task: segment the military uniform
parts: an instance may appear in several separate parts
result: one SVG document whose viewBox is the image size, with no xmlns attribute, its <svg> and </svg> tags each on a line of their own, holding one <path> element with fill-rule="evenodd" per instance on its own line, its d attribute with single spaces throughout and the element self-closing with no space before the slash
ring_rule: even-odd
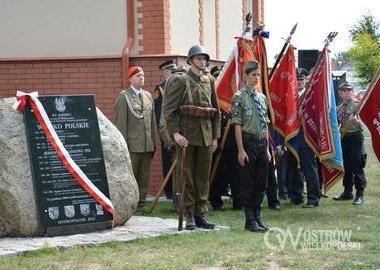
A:
<svg viewBox="0 0 380 270">
<path fill-rule="evenodd" d="M 223 204 L 222 195 L 227 193 L 228 184 L 230 185 L 231 191 L 231 195 L 233 203 L 233 209 L 241 209 L 240 193 L 239 164 L 237 158 L 237 149 L 235 135 L 234 130 L 230 129 L 228 134 L 226 140 L 223 150 L 218 149 L 214 152 L 213 161 L 218 151 L 222 151 L 220 162 L 216 172 L 215 178 L 213 184 L 210 189 L 210 193 L 209 200 L 214 210 L 219 210 L 223 209 Z M 227 122 L 231 119 L 231 115 L 222 111 L 221 134 L 223 134 L 227 124 Z M 220 145 L 221 138 L 218 143 Z"/>
<path fill-rule="evenodd" d="M 364 190 L 366 186 L 366 180 L 364 172 L 364 169 L 366 161 L 366 156 L 364 146 L 364 140 L 362 132 L 363 130 L 360 123 L 349 119 L 354 113 L 359 102 L 351 99 L 350 101 L 341 103 L 337 108 L 337 115 L 340 126 L 340 130 L 342 134 L 342 146 L 344 165 L 345 172 L 343 180 L 344 192 L 339 197 L 333 198 L 338 200 L 353 199 L 352 191 L 355 184 L 356 194 L 356 199 L 362 198 L 364 194 Z"/>
<path fill-rule="evenodd" d="M 145 202 L 150 174 L 151 161 L 155 150 L 155 131 L 155 123 L 154 106 L 152 96 L 148 91 L 143 90 L 137 91 L 131 87 L 122 91 L 121 90 L 114 109 L 115 119 L 115 123 L 125 139 L 127 143 L 130 154 L 134 176 L 135 176 L 139 189 L 139 202 Z"/>
<path fill-rule="evenodd" d="M 155 86 L 155 91 L 158 91 L 159 95 L 158 96 L 154 101 L 155 107 L 155 116 L 156 120 L 157 128 L 160 129 L 161 116 L 162 112 L 162 104 L 166 80 Z M 172 160 L 172 155 L 170 151 L 167 146 L 165 146 L 164 140 L 165 139 L 161 138 L 161 150 L 162 168 L 163 176 L 165 177 L 168 173 L 170 169 Z M 164 188 L 167 199 L 171 199 L 173 194 L 172 189 L 172 178 L 171 176 Z"/>
<path fill-rule="evenodd" d="M 220 135 L 220 115 L 215 91 L 214 78 L 208 75 L 197 75 L 190 69 L 186 74 L 180 73 L 172 75 L 167 82 L 165 90 L 164 107 L 164 114 L 166 123 L 166 127 L 171 137 L 178 132 L 187 139 L 188 143 L 186 150 L 184 165 L 184 175 L 186 183 L 185 201 L 186 213 L 194 213 L 194 217 L 203 216 L 206 210 L 206 204 L 209 188 L 208 180 L 211 166 L 212 148 L 213 140 L 217 139 Z M 200 108 L 213 108 L 216 112 L 208 117 L 191 115 L 184 111 L 179 110 L 185 106 L 191 105 Z M 177 146 L 177 160 L 181 160 L 182 151 Z M 177 166 L 175 180 L 180 174 L 181 166 Z"/>
</svg>

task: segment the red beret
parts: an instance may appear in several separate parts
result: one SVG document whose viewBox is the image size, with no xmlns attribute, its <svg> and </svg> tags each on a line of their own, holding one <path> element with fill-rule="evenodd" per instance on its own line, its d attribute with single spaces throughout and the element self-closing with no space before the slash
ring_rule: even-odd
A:
<svg viewBox="0 0 380 270">
<path fill-rule="evenodd" d="M 138 66 L 133 66 L 129 68 L 128 71 L 128 78 L 129 78 L 134 75 L 138 73 L 143 71 L 144 70 L 140 67 Z"/>
</svg>

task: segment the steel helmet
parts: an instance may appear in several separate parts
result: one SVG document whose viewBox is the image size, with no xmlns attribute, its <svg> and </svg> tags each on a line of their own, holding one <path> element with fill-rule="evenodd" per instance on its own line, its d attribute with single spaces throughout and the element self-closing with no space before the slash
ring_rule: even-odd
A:
<svg viewBox="0 0 380 270">
<path fill-rule="evenodd" d="M 197 45 L 195 45 L 191 47 L 188 52 L 187 63 L 190 64 L 189 61 L 191 58 L 197 55 L 204 55 L 206 56 L 206 60 L 209 61 L 210 57 L 206 50 L 203 46 Z"/>
</svg>

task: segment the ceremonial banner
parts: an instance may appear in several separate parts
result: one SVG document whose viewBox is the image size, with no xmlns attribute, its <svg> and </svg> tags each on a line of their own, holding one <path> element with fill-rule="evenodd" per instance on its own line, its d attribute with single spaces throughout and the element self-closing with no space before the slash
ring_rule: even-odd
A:
<svg viewBox="0 0 380 270">
<path fill-rule="evenodd" d="M 261 33 L 265 33 L 264 32 L 260 32 L 259 37 L 258 35 L 255 39 L 254 50 L 254 56 L 256 60 L 260 63 L 261 75 L 261 79 L 259 87 L 266 96 L 269 96 L 269 88 L 268 73 L 268 69 L 267 58 L 265 42 L 264 37 Z M 270 111 L 271 115 L 274 112 Z"/>
<path fill-rule="evenodd" d="M 375 76 L 370 84 L 368 89 L 364 97 L 363 97 L 359 111 L 359 115 L 361 119 L 368 128 L 371 134 L 372 139 L 372 143 L 374 151 L 379 161 L 380 161 L 380 69 Z"/>
<path fill-rule="evenodd" d="M 309 86 L 305 92 L 301 106 L 301 119 L 304 130 L 306 141 L 321 161 L 323 174 L 325 191 L 332 187 L 343 175 L 344 170 L 341 144 L 339 131 L 336 114 L 335 99 L 328 49 L 327 45 L 323 50 L 318 61 Z"/>
<path fill-rule="evenodd" d="M 297 158 L 298 156 L 295 150 L 291 145 L 289 141 L 298 134 L 300 124 L 298 117 L 299 100 L 295 65 L 294 50 L 292 46 L 288 44 L 283 55 L 280 60 L 278 65 L 271 78 L 269 84 L 269 105 L 271 112 L 271 119 L 274 129 L 280 133 L 284 138 L 285 143 L 288 148 Z"/>
<path fill-rule="evenodd" d="M 256 59 L 254 54 L 253 49 L 255 45 L 255 40 L 239 37 L 235 46 L 234 47 L 232 52 L 218 78 L 216 84 L 216 88 L 219 104 L 221 109 L 228 113 L 231 111 L 231 104 L 232 98 L 235 92 L 241 88 L 243 84 L 243 78 L 244 66 L 247 61 L 254 60 Z"/>
</svg>

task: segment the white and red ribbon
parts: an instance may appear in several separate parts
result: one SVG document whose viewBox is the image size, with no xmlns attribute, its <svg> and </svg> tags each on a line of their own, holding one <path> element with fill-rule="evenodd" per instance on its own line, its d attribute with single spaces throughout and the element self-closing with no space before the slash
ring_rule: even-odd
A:
<svg viewBox="0 0 380 270">
<path fill-rule="evenodd" d="M 38 92 L 26 93 L 21 91 L 17 91 L 16 97 L 17 101 L 13 106 L 13 108 L 22 113 L 27 102 L 29 101 L 32 109 L 37 119 L 44 131 L 46 136 L 56 152 L 60 158 L 63 164 L 70 173 L 87 192 L 114 217 L 115 211 L 112 203 L 91 181 L 74 161 L 62 143 L 54 129 L 44 108 L 38 98 Z"/>
</svg>

